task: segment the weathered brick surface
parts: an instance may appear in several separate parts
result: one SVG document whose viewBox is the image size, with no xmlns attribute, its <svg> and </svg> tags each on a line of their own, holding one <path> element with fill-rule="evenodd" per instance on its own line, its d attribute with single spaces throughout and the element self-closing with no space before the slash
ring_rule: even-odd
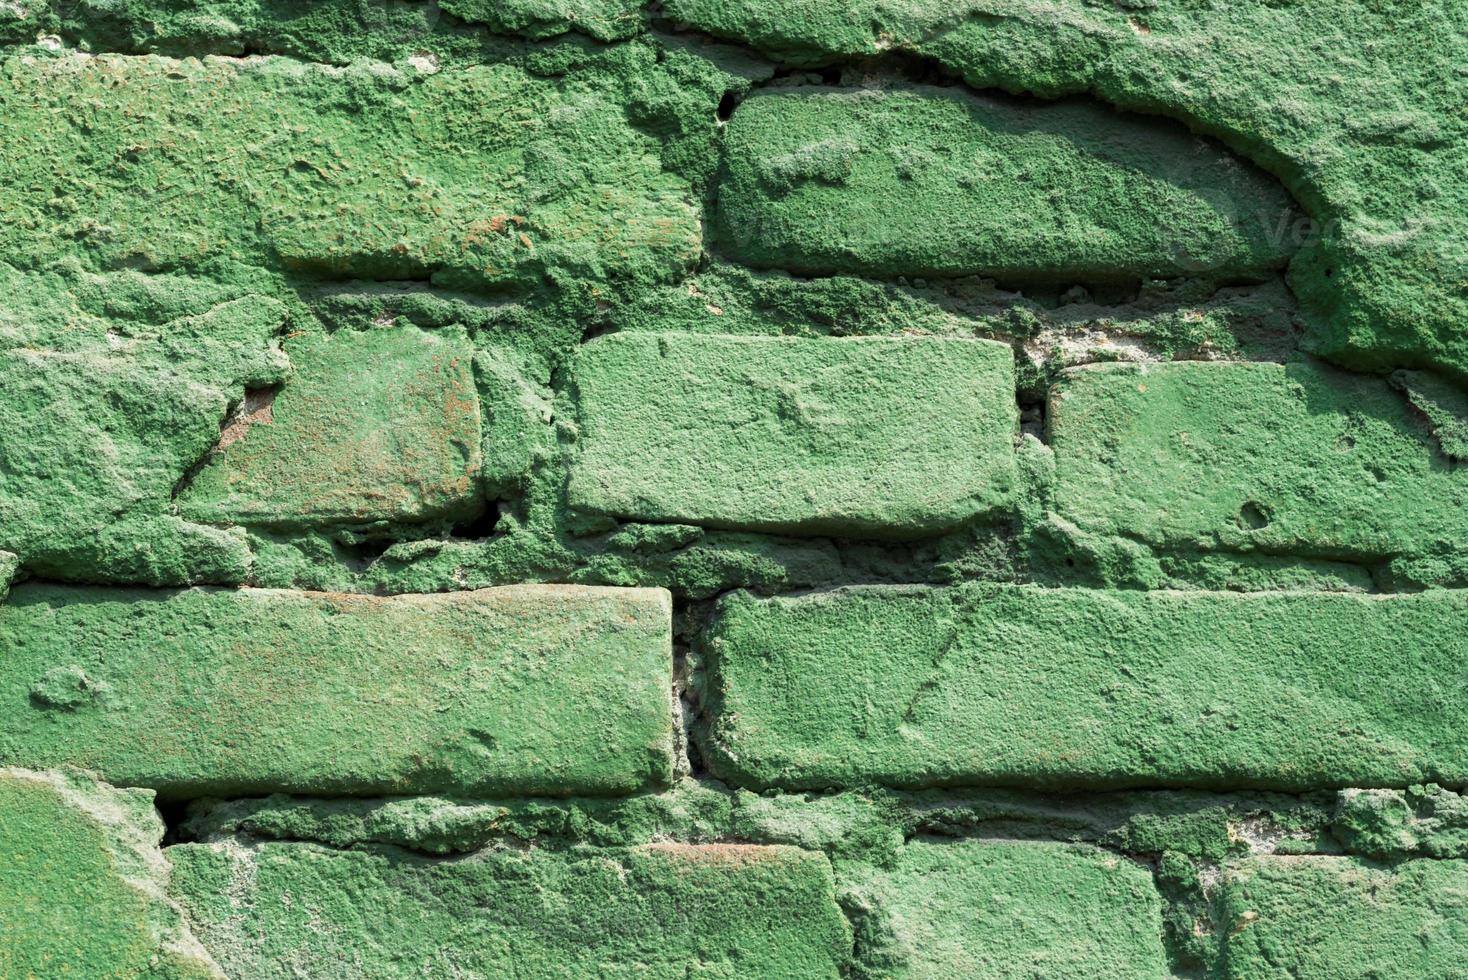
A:
<svg viewBox="0 0 1468 980">
<path fill-rule="evenodd" d="M 575 507 L 627 518 L 785 532 L 908 537 L 938 533 L 1004 505 L 1015 486 L 1013 443 L 1016 426 L 1011 352 L 1003 345 L 985 341 L 903 338 L 815 340 L 628 333 L 599 339 L 579 351 L 573 373 L 581 432 L 568 496 Z"/>
<path fill-rule="evenodd" d="M 147 592 L 21 585 L 0 610 L 0 698 L 7 707 L 0 722 L 0 764 L 40 768 L 75 764 L 117 783 L 151 787 L 175 796 L 314 791 L 341 794 L 423 792 L 549 795 L 623 793 L 664 785 L 670 777 L 672 745 L 670 603 L 663 591 L 526 586 L 435 596 L 370 597 L 262 590 Z"/>
<path fill-rule="evenodd" d="M 1068 787 L 1171 785 L 1300 789 L 1442 780 L 1454 784 L 1468 776 L 1468 751 L 1461 740 L 1464 648 L 1455 626 L 1468 616 L 1468 596 L 1454 591 L 1387 597 L 1340 594 L 1124 592 L 1003 586 L 949 588 L 867 587 L 764 600 L 741 592 L 724 600 L 707 639 L 701 691 L 709 721 L 706 742 L 711 768 L 723 778 L 752 787 L 816 788 L 876 782 L 909 786 L 974 783 Z"/>
<path fill-rule="evenodd" d="M 439 73 L 426 66 L 330 68 L 283 59 L 197 59 L 101 57 L 9 58 L 1 69 L 0 106 L 9 136 L 0 152 L 0 206 L 9 217 L 0 231 L 0 255 L 35 264 L 76 252 L 95 263 L 165 269 L 211 262 L 279 260 L 289 267 L 345 278 L 434 278 L 458 286 L 514 286 L 547 270 L 580 267 L 591 249 L 620 275 L 672 276 L 692 262 L 698 250 L 697 222 L 686 184 L 658 170 L 648 138 L 628 126 L 606 86 L 571 91 L 506 64 Z M 89 107 L 85 120 L 67 112 L 72 104 Z"/>
<path fill-rule="evenodd" d="M 1223 889 L 1224 927 L 1228 930 L 1223 973 L 1230 980 L 1285 976 L 1309 980 L 1400 980 L 1461 975 L 1468 950 L 1468 862 L 1411 860 L 1388 867 L 1351 857 L 1260 857 L 1230 870 Z"/>
<path fill-rule="evenodd" d="M 1089 531 L 1130 537 L 1165 547 L 1202 547 L 1374 558 L 1447 546 L 1461 535 L 1468 496 L 1468 474 L 1443 453 L 1430 428 L 1385 380 L 1348 374 L 1305 363 L 1287 365 L 1197 362 L 1139 366 L 1111 364 L 1070 371 L 1051 393 L 1048 420 L 1056 461 L 1055 512 Z"/>
<path fill-rule="evenodd" d="M 755 265 L 814 273 L 849 272 L 882 276 L 981 274 L 1009 280 L 1048 278 L 1077 281 L 1186 274 L 1204 270 L 1235 277 L 1283 265 L 1289 256 L 1274 232 L 1298 217 L 1285 192 L 1265 176 L 1241 167 L 1226 154 L 1170 125 L 1119 119 L 1103 109 L 1079 105 L 1017 107 L 937 89 L 832 91 L 817 88 L 757 95 L 742 105 L 729 126 L 726 179 L 720 187 L 720 236 L 740 258 Z"/>
<path fill-rule="evenodd" d="M 88 579 L 120 579 L 149 585 L 241 582 L 249 562 L 243 539 L 212 528 L 183 522 L 167 511 L 176 479 L 214 442 L 227 402 L 222 388 L 164 368 L 158 361 L 97 350 L 74 351 L 19 349 L 0 352 L 0 454 L 4 461 L 4 481 L 0 485 L 0 545 L 17 554 L 36 573 Z"/>
<path fill-rule="evenodd" d="M 1313 977 L 1459 977 L 1468 814 L 1463 622 L 1468 611 L 1468 57 L 1464 3 L 918 0 L 0 0 L 0 768 L 0 976 L 380 976 Z"/>
<path fill-rule="evenodd" d="M 214 845 L 184 845 L 167 851 L 175 866 L 172 890 L 187 910 L 200 938 L 232 975 L 254 977 L 324 976 L 344 970 L 359 976 L 433 975 L 564 977 L 684 976 L 689 969 L 711 976 L 837 978 L 850 946 L 850 933 L 836 903 L 831 867 L 825 857 L 791 847 L 667 844 L 563 854 L 536 850 L 487 852 L 475 860 L 439 864 L 401 853 L 336 851 L 307 844 L 267 844 L 252 850 Z"/>
<path fill-rule="evenodd" d="M 181 911 L 164 895 L 170 868 L 157 848 L 165 830 L 147 792 L 99 786 L 75 774 L 37 772 L 0 766 L 0 938 L 0 977 L 119 977 L 154 976 L 179 980 L 222 977 L 215 963 L 186 931 Z"/>
<path fill-rule="evenodd" d="M 370 524 L 375 521 L 418 521 L 462 515 L 476 509 L 481 467 L 480 408 L 471 366 L 473 350 L 461 334 L 430 333 L 411 327 L 302 337 L 284 344 L 296 372 L 282 391 L 248 397 L 226 425 L 218 447 L 179 499 L 182 512 L 194 520 L 289 527 L 316 524 Z"/>
<path fill-rule="evenodd" d="M 884 964 L 883 975 L 895 977 L 955 977 L 1011 978 L 1100 976 L 1159 979 L 1170 976 L 1161 939 L 1161 902 L 1148 869 L 1124 857 L 1090 847 L 1037 842 L 925 840 L 903 846 L 890 866 L 863 875 L 853 889 L 860 905 L 874 914 L 862 934 L 864 959 Z"/>
</svg>

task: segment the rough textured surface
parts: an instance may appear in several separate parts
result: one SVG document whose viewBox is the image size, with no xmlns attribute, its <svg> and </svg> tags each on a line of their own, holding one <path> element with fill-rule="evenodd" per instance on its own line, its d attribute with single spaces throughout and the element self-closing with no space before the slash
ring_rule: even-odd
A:
<svg viewBox="0 0 1468 980">
<path fill-rule="evenodd" d="M 190 915 L 202 941 L 233 975 L 251 977 L 428 975 L 554 977 L 682 976 L 690 969 L 707 976 L 835 978 L 849 950 L 849 930 L 835 901 L 831 868 L 825 857 L 791 848 L 667 843 L 626 850 L 588 851 L 573 855 L 511 850 L 489 851 L 472 860 L 440 863 L 389 850 L 341 852 L 304 844 L 269 844 L 249 849 L 220 845 L 184 845 L 167 851 L 176 868 L 173 890 Z"/>
<path fill-rule="evenodd" d="M 181 520 L 170 507 L 177 482 L 215 441 L 235 389 L 280 382 L 287 365 L 272 339 L 288 316 L 281 302 L 232 290 L 187 285 L 186 281 L 128 276 L 28 275 L 0 265 L 0 531 L 0 546 L 16 554 L 29 572 L 62 578 L 158 585 L 241 582 L 251 561 L 243 536 Z"/>
<path fill-rule="evenodd" d="M 1085 94 L 1121 108 L 1177 118 L 1197 131 L 1218 137 L 1279 178 L 1313 219 L 1291 271 L 1294 288 L 1313 308 L 1309 336 L 1315 349 L 1348 364 L 1376 367 L 1429 362 L 1463 376 L 1468 369 L 1468 292 L 1463 288 L 1468 223 L 1463 206 L 1468 149 L 1460 106 L 1468 77 L 1462 70 L 1468 12 L 1455 2 L 1369 4 L 1351 0 L 1201 5 L 1190 0 L 1104 5 L 1084 1 L 980 0 L 786 4 L 765 0 L 671 0 L 664 7 L 669 17 L 724 37 L 749 42 L 779 58 L 817 66 L 838 57 L 916 55 L 957 74 L 968 86 L 1052 98 Z"/>
<path fill-rule="evenodd" d="M 1398 790 L 1374 789 L 1341 791 L 1331 829 L 1335 836 L 1352 852 L 1383 860 L 1417 854 L 1440 858 L 1468 858 L 1468 801 L 1462 794 L 1433 784 Z"/>
<path fill-rule="evenodd" d="M 180 910 L 165 894 L 170 868 L 157 848 L 165 830 L 146 791 L 102 787 L 77 774 L 0 768 L 0 937 L 0 975 L 8 977 L 152 977 L 187 980 L 224 977 L 214 962 L 188 933 Z"/>
<path fill-rule="evenodd" d="M 727 176 L 718 189 L 721 241 L 743 262 L 805 273 L 943 276 L 979 274 L 1006 281 L 1053 280 L 1087 282 L 1206 273 L 1235 279 L 1285 265 L 1289 255 L 1287 232 L 1299 216 L 1280 185 L 1178 127 L 1143 122 L 1079 104 L 1020 108 L 922 87 L 899 92 L 798 90 L 751 97 L 733 116 L 727 139 Z"/>
<path fill-rule="evenodd" d="M 920 536 L 943 531 L 1003 505 L 1017 482 L 1012 447 L 1016 427 L 1011 353 L 1000 344 L 968 340 L 860 338 L 822 341 L 637 333 L 606 337 L 582 348 L 572 369 L 581 432 L 568 495 L 573 507 L 634 519 L 773 531 L 871 536 Z"/>
<path fill-rule="evenodd" d="M 344 277 L 425 278 L 456 286 L 507 286 L 536 275 L 610 256 L 625 274 L 671 277 L 697 257 L 698 224 L 686 186 L 657 170 L 646 137 L 627 126 L 606 96 L 590 87 L 572 91 L 505 65 L 449 73 L 359 65 L 340 72 L 283 59 L 181 59 L 104 56 L 8 59 L 0 103 L 11 137 L 0 154 L 1 205 L 11 217 L 0 234 L 0 252 L 36 264 L 74 254 L 91 263 L 161 270 L 276 259 L 289 268 Z M 86 120 L 68 118 L 71 103 L 90 107 Z"/>
<path fill-rule="evenodd" d="M 1305 980 L 1389 980 L 1462 976 L 1468 944 L 1468 918 L 1464 918 L 1468 865 L 1458 861 L 1408 861 L 1386 869 L 1349 857 L 1259 858 L 1232 871 L 1224 887 L 1224 914 L 1229 933 L 1225 942 L 1227 979 L 1290 977 Z"/>
<path fill-rule="evenodd" d="M 161 595 L 115 590 L 21 586 L 0 609 L 0 698 L 7 707 L 0 725 L 0 764 L 87 767 L 116 783 L 147 786 L 172 796 L 309 790 L 341 794 L 408 792 L 511 794 L 621 793 L 668 782 L 672 764 L 670 604 L 665 592 L 571 587 L 512 587 L 451 595 L 383 598 L 260 590 L 226 591 L 191 590 Z"/>
<path fill-rule="evenodd" d="M 181 512 L 197 521 L 267 525 L 362 524 L 450 517 L 477 510 L 481 462 L 480 408 L 471 368 L 473 352 L 464 337 L 404 328 L 301 337 L 284 345 L 296 372 L 278 396 L 270 390 L 247 397 L 226 424 L 216 450 L 180 496 Z"/>
<path fill-rule="evenodd" d="M 1101 976 L 1160 979 L 1169 976 L 1161 939 L 1161 904 L 1149 870 L 1122 857 L 1087 847 L 1031 842 L 917 840 L 901 849 L 891 867 L 876 871 L 852 885 L 855 899 L 872 916 L 856 916 L 862 945 L 857 954 L 873 972 L 892 977 L 1077 978 Z"/>
<path fill-rule="evenodd" d="M 1463 693 L 1455 666 L 1465 655 L 1454 627 L 1468 612 L 1468 599 L 1456 592 L 1380 598 L 1344 595 L 1133 592 L 970 586 L 947 589 L 871 587 L 768 600 L 738 592 L 723 601 L 708 634 L 700 690 L 708 725 L 704 743 L 713 772 L 741 785 L 814 788 L 879 782 L 892 785 L 987 783 L 1051 786 L 1178 785 L 1301 789 L 1463 780 L 1468 773 L 1457 705 Z"/>
<path fill-rule="evenodd" d="M 1468 586 L 1468 123 L 1468 6 L 1458 0 L 662 0 L 0 0 L 0 765 L 89 765 L 127 790 L 66 769 L 26 776 L 44 792 L 0 824 L 0 891 L 30 896 L 0 912 L 0 975 L 196 975 L 198 929 L 226 976 L 1082 976 L 1457 976 L 1467 826 L 1462 621 Z M 184 917 L 156 900 L 175 855 Z"/>
<path fill-rule="evenodd" d="M 1163 547 L 1190 546 L 1369 559 L 1449 550 L 1462 529 L 1462 514 L 1468 499 L 1468 471 L 1456 466 L 1402 396 L 1383 380 L 1355 377 L 1307 364 L 1192 363 L 1140 366 L 1095 366 L 1071 371 L 1051 393 L 1048 423 L 1056 460 L 1055 513 L 1094 533 L 1124 536 Z"/>
</svg>

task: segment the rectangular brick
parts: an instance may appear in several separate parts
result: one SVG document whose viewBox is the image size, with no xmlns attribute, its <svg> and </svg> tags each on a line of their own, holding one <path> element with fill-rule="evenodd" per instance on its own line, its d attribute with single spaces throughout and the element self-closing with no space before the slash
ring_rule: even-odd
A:
<svg viewBox="0 0 1468 980">
<path fill-rule="evenodd" d="M 171 510 L 174 485 L 215 441 L 228 404 L 224 387 L 182 367 L 165 367 L 159 358 L 95 349 L 76 351 L 45 349 L 38 346 L 0 351 L 0 540 L 0 549 L 13 552 L 32 574 L 83 581 L 123 581 L 154 585 L 238 582 L 246 575 L 250 555 L 242 537 L 180 520 Z"/>
<path fill-rule="evenodd" d="M 282 792 L 359 795 L 438 792 L 474 796 L 617 794 L 668 784 L 672 767 L 671 600 L 664 590 L 549 586 L 515 586 L 449 594 L 378 597 L 249 589 L 158 592 L 23 585 L 0 610 L 0 765 L 88 768 L 115 784 L 150 787 L 175 797 Z"/>
<path fill-rule="evenodd" d="M 1042 842 L 959 840 L 915 841 L 899 849 L 890 865 L 853 870 L 848 888 L 856 898 L 847 905 L 872 914 L 858 913 L 858 961 L 868 959 L 874 975 L 897 978 L 978 977 L 993 980 L 1050 977 L 1124 977 L 1136 980 L 1171 977 L 1162 945 L 1162 905 L 1149 868 L 1121 856 L 1085 846 Z"/>
<path fill-rule="evenodd" d="M 195 520 L 283 527 L 440 519 L 468 516 L 480 505 L 480 409 L 472 367 L 473 349 L 461 331 L 426 331 L 411 326 L 360 331 L 346 330 L 288 338 L 284 346 L 296 371 L 279 391 L 257 405 L 246 402 L 227 426 L 218 447 L 179 499 L 182 514 Z"/>
<path fill-rule="evenodd" d="M 1442 590 L 1399 596 L 1319 593 L 1108 592 L 1097 590 L 975 585 L 954 587 L 859 587 L 787 598 L 762 599 L 740 592 L 723 599 L 703 645 L 700 687 L 706 719 L 705 755 L 716 775 L 745 786 L 807 788 L 876 783 L 906 786 L 982 784 L 1070 787 L 1175 786 L 1302 789 L 1468 780 L 1468 674 L 1468 593 Z"/>
<path fill-rule="evenodd" d="M 718 192 L 718 227 L 722 245 L 747 264 L 814 274 L 845 272 L 871 276 L 982 275 L 1011 280 L 1068 278 L 1087 281 L 1207 274 L 1238 277 L 1284 266 L 1294 243 L 1282 239 L 1298 213 L 1279 182 L 1173 125 L 1075 103 L 1024 107 L 933 88 L 841 90 L 798 88 L 754 95 L 739 105 L 726 130 L 725 175 Z"/>
<path fill-rule="evenodd" d="M 1464 977 L 1468 958 L 1468 862 L 1457 860 L 1414 860 L 1386 866 L 1353 857 L 1258 857 L 1227 873 L 1223 890 L 1224 936 L 1223 976 L 1232 980 L 1285 977 L 1295 980 L 1411 980 Z"/>
<path fill-rule="evenodd" d="M 577 352 L 573 375 L 581 430 L 570 485 L 570 501 L 577 509 L 637 520 L 671 521 L 734 529 L 913 538 L 942 532 L 993 510 L 1008 501 L 1015 478 L 1013 441 L 1017 424 L 1012 353 L 1008 345 L 980 340 L 894 337 L 809 338 L 625 333 L 598 338 Z"/>
<path fill-rule="evenodd" d="M 628 849 L 558 852 L 541 849 L 485 851 L 470 860 L 432 861 L 392 852 L 334 850 L 307 844 L 269 843 L 250 849 L 224 844 L 175 846 L 166 851 L 175 867 L 171 891 L 188 912 L 195 934 L 230 976 L 261 978 L 306 976 L 601 977 L 734 977 L 837 978 L 850 951 L 850 934 L 836 901 L 831 865 L 823 855 L 790 847 L 663 844 Z"/>
<path fill-rule="evenodd" d="M 660 167 L 657 140 L 634 129 L 622 108 L 620 83 L 604 78 L 566 85 L 503 63 L 427 72 L 408 63 L 387 70 L 362 63 L 347 69 L 278 57 L 181 59 L 105 54 L 81 57 L 11 57 L 0 68 L 0 113 L 8 138 L 0 143 L 0 253 L 43 265 L 76 254 L 103 267 L 175 268 L 213 261 L 278 265 L 341 279 L 427 279 L 455 288 L 524 287 L 549 270 L 586 270 L 590 250 L 607 277 L 674 278 L 697 260 L 702 242 L 698 216 L 688 184 Z M 86 104 L 85 119 L 70 109 Z"/>
<path fill-rule="evenodd" d="M 1054 506 L 1059 515 L 1088 531 L 1125 536 L 1161 547 L 1195 547 L 1368 558 L 1457 546 L 1468 532 L 1468 469 L 1452 465 L 1404 397 L 1382 379 L 1344 373 L 1311 364 L 1180 362 L 1167 364 L 1094 366 L 1069 371 L 1051 393 L 1048 422 L 1056 463 Z"/>
</svg>

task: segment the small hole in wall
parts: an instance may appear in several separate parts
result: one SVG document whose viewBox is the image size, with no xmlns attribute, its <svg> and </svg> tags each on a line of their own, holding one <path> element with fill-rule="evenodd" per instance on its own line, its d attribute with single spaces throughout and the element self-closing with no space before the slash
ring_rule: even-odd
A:
<svg viewBox="0 0 1468 980">
<path fill-rule="evenodd" d="M 359 569 L 365 568 L 379 559 L 394 542 L 391 538 L 375 538 L 351 543 L 338 542 L 336 546 L 339 554 Z"/>
<path fill-rule="evenodd" d="M 1046 435 L 1046 404 L 1043 396 L 1036 398 L 1030 398 L 1021 393 L 1017 399 L 1020 428 L 1021 433 L 1029 435 L 1044 443 Z"/>
<path fill-rule="evenodd" d="M 716 113 L 718 121 L 723 122 L 727 122 L 732 116 L 738 104 L 738 97 L 735 91 L 731 90 L 724 93 L 718 105 Z"/>
<path fill-rule="evenodd" d="M 1242 506 L 1236 519 L 1238 526 L 1245 530 L 1262 530 L 1270 524 L 1270 517 L 1266 509 L 1254 501 L 1248 501 Z"/>
<path fill-rule="evenodd" d="M 497 508 L 492 505 L 483 509 L 476 515 L 452 526 L 449 533 L 452 538 L 467 540 L 485 540 L 492 536 L 499 519 L 499 513 Z"/>
<path fill-rule="evenodd" d="M 164 824 L 165 830 L 161 844 L 165 846 L 185 842 L 187 839 L 183 833 L 183 825 L 188 817 L 188 800 L 156 799 L 155 805 Z"/>
</svg>

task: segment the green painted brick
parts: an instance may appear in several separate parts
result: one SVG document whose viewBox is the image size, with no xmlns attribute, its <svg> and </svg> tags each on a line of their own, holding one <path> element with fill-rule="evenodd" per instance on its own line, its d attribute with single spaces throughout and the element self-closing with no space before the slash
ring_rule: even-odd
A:
<svg viewBox="0 0 1468 980">
<path fill-rule="evenodd" d="M 1055 512 L 1085 530 L 1128 537 L 1157 546 L 1218 548 L 1368 559 L 1458 546 L 1468 531 L 1468 471 L 1448 458 L 1406 397 L 1383 379 L 1352 375 L 1311 364 L 1182 362 L 1152 365 L 1106 365 L 1069 370 L 1049 396 L 1048 428 L 1055 455 Z"/>
<path fill-rule="evenodd" d="M 924 338 L 776 338 L 628 332 L 600 338 L 579 349 L 572 370 L 580 433 L 568 494 L 574 508 L 626 518 L 764 531 L 917 538 L 951 529 L 1005 505 L 1015 485 L 1014 440 L 1017 426 L 1012 353 L 1006 345 L 989 341 Z"/>
<path fill-rule="evenodd" d="M 873 976 L 900 978 L 972 977 L 987 980 L 1084 980 L 1095 977 L 1170 978 L 1162 941 L 1162 905 L 1149 868 L 1120 855 L 1085 846 L 1038 842 L 927 839 L 906 844 L 888 865 L 855 871 L 849 880 L 847 906 L 857 908 L 858 958 Z"/>
<path fill-rule="evenodd" d="M 1230 980 L 1415 980 L 1422 978 L 1457 978 L 1468 975 L 1468 862 L 1453 860 L 1414 860 L 1383 866 L 1354 857 L 1259 857 L 1227 872 L 1222 894 L 1225 930 L 1223 976 Z"/>
<path fill-rule="evenodd" d="M 1299 214 L 1282 186 L 1246 163 L 1179 128 L 1080 104 L 1019 107 L 938 89 L 841 91 L 799 89 L 751 97 L 739 106 L 728 126 L 725 178 L 718 191 L 720 238 L 742 262 L 808 273 L 947 276 L 980 274 L 1008 280 L 1101 281 L 1205 272 L 1225 276 L 1255 275 L 1284 265 L 1290 253 L 1284 235 Z"/>
<path fill-rule="evenodd" d="M 1431 364 L 1468 378 L 1468 294 L 1461 286 L 1468 268 L 1468 116 L 1461 111 L 1468 36 L 1464 7 L 1454 2 L 1304 0 L 1288 3 L 1201 3 L 1191 0 L 1099 4 L 1088 0 L 853 0 L 845 3 L 778 0 L 668 0 L 662 9 L 669 18 L 770 53 L 788 64 L 896 67 L 906 58 L 951 73 L 975 90 L 998 90 L 1047 99 L 1086 98 L 1152 116 L 1166 116 L 1221 139 L 1281 179 L 1314 219 L 1290 230 L 1289 239 L 1302 246 L 1291 268 L 1291 286 L 1311 315 L 1304 322 L 1311 348 L 1341 362 L 1376 371 Z"/>
<path fill-rule="evenodd" d="M 231 975 L 250 978 L 432 976 L 495 977 L 726 977 L 837 978 L 850 952 L 850 934 L 836 902 L 832 872 L 825 856 L 788 847 L 663 844 L 627 849 L 559 853 L 531 848 L 483 852 L 469 859 L 439 862 L 395 850 L 338 851 L 307 844 L 268 843 L 248 850 L 227 844 L 175 846 L 166 851 L 175 866 L 173 892 L 188 911 L 197 935 Z"/>
<path fill-rule="evenodd" d="M 11 552 L 0 551 L 0 603 L 4 603 L 19 568 L 19 557 Z"/>
<path fill-rule="evenodd" d="M 170 870 L 158 847 L 165 829 L 147 791 L 118 789 L 95 783 L 81 774 L 0 768 L 0 965 L 0 976 L 11 978 L 157 978 L 161 980 L 223 980 L 223 974 L 187 931 L 180 909 L 164 894 Z"/>
<path fill-rule="evenodd" d="M 237 260 L 338 277 L 425 279 L 460 288 L 517 288 L 548 273 L 653 281 L 676 276 L 696 260 L 702 242 L 698 219 L 686 182 L 660 171 L 653 139 L 631 128 L 609 82 L 577 84 L 535 77 L 507 64 L 437 69 L 363 62 L 343 69 L 278 58 L 245 59 L 27 55 L 0 63 L 0 114 L 8 137 L 0 145 L 0 254 L 38 263 L 74 255 L 101 266 L 171 269 Z"/>
<path fill-rule="evenodd" d="M 149 361 L 110 351 L 19 348 L 0 352 L 0 546 L 18 555 L 27 569 L 47 576 L 86 580 L 119 580 L 156 585 L 239 582 L 247 573 L 249 558 L 243 537 L 186 522 L 169 512 L 174 486 L 194 462 L 205 455 L 217 436 L 228 404 L 225 390 Z"/>
<path fill-rule="evenodd" d="M 723 600 L 704 644 L 700 690 L 706 718 L 705 752 L 714 774 L 744 786 L 811 788 L 876 783 L 905 786 L 983 784 L 1068 788 L 1136 786 L 1303 789 L 1462 781 L 1468 777 L 1468 749 L 1460 735 L 1466 722 L 1468 593 L 1442 590 L 1402 596 L 1313 593 L 1120 592 L 974 584 L 949 588 L 872 586 L 766 600 L 738 592 Z"/>
<path fill-rule="evenodd" d="M 500 351 L 482 349 L 473 356 L 474 371 L 479 390 L 482 419 L 482 482 L 484 493 L 492 499 L 510 496 L 524 488 L 536 460 L 549 454 L 553 400 L 549 389 L 534 382 L 512 358 Z"/>
<path fill-rule="evenodd" d="M 208 462 L 180 497 L 180 512 L 193 520 L 287 527 L 451 518 L 472 512 L 477 507 L 481 464 L 480 406 L 472 369 L 473 352 L 466 337 L 458 331 L 429 332 L 413 326 L 304 335 L 284 343 L 295 372 L 276 396 L 244 402 Z"/>
<path fill-rule="evenodd" d="M 147 786 L 172 796 L 305 792 L 358 795 L 419 792 L 495 795 L 620 794 L 669 783 L 672 763 L 670 598 L 665 591 L 566 586 L 516 586 L 440 595 L 378 597 L 260 590 L 156 592 L 21 585 L 0 608 L 0 764 L 42 768 L 76 764 L 120 785 Z"/>
<path fill-rule="evenodd" d="M 642 27 L 643 0 L 441 0 L 442 11 L 471 23 L 480 23 L 497 32 L 524 34 L 533 37 L 553 36 L 569 30 L 581 31 L 600 41 L 623 39 L 637 33 Z"/>
</svg>

